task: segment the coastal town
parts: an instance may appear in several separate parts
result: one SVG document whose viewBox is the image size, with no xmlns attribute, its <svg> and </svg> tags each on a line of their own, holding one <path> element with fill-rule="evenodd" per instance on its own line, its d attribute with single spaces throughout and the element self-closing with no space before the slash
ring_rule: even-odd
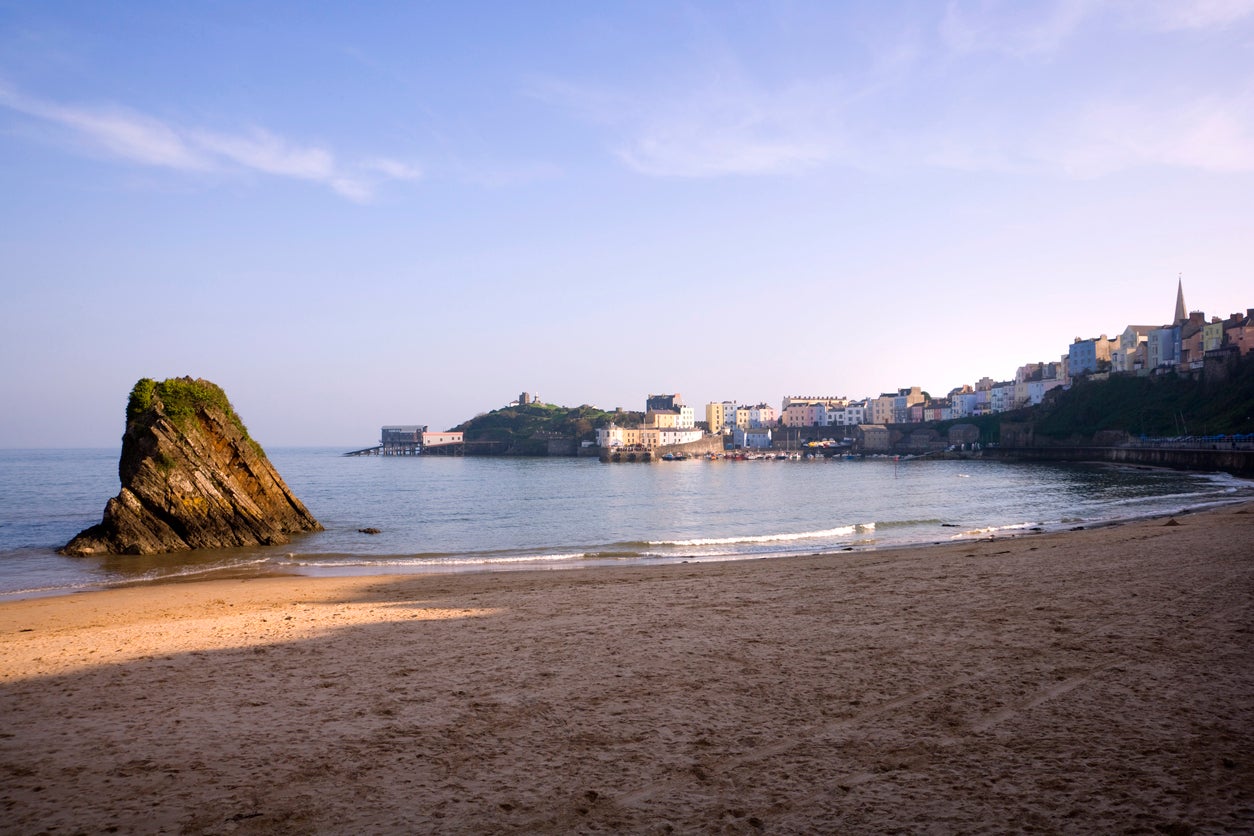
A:
<svg viewBox="0 0 1254 836">
<path fill-rule="evenodd" d="M 588 426 L 586 433 L 535 432 L 526 453 L 544 455 L 598 455 L 607 462 L 722 455 L 726 450 L 748 455 L 765 452 L 831 454 L 848 450 L 869 454 L 898 451 L 929 452 L 980 447 L 980 432 L 970 424 L 950 425 L 943 434 L 929 427 L 938 423 L 977 419 L 1041 405 L 1053 390 L 1067 390 L 1079 381 L 1101 381 L 1119 377 L 1221 379 L 1254 351 L 1254 308 L 1222 318 L 1186 308 L 1182 279 L 1178 281 L 1171 321 L 1161 325 L 1128 325 L 1115 336 L 1075 337 L 1056 360 L 1028 362 L 1018 367 L 1012 380 L 987 377 L 955 387 L 939 398 L 914 385 L 859 398 L 840 395 L 786 395 L 778 408 L 767 402 L 712 401 L 699 408 L 686 403 L 679 393 L 647 395 L 642 412 L 617 410 Z M 383 426 L 380 444 L 349 455 L 486 454 L 520 452 L 501 441 L 479 436 L 472 421 L 440 433 L 420 424 Z M 524 392 L 504 408 L 513 412 L 545 406 L 536 394 Z"/>
<path fill-rule="evenodd" d="M 1185 304 L 1182 281 L 1178 280 L 1173 319 L 1166 325 L 1128 325 L 1118 336 L 1076 337 L 1057 361 L 1029 362 L 1019 367 L 1013 380 L 997 381 L 989 377 L 953 389 L 937 399 L 913 385 L 870 397 L 792 395 L 784 397 L 779 410 L 765 402 L 749 405 L 731 401 L 706 403 L 703 424 L 678 394 L 648 396 L 643 424 L 634 428 L 611 423 L 597 430 L 596 445 L 603 450 L 683 450 L 701 442 L 708 435 L 727 437 L 733 450 L 767 450 L 790 446 L 786 441 L 802 437 L 813 438 L 815 428 L 828 428 L 833 439 L 846 440 L 866 452 L 889 451 L 889 425 L 914 425 L 991 415 L 1041 404 L 1051 390 L 1068 387 L 1081 378 L 1100 381 L 1114 375 L 1202 375 L 1208 365 L 1223 369 L 1254 350 L 1254 309 L 1208 320 L 1202 311 L 1189 311 Z M 960 433 L 954 438 L 926 439 L 933 444 L 974 443 Z"/>
</svg>

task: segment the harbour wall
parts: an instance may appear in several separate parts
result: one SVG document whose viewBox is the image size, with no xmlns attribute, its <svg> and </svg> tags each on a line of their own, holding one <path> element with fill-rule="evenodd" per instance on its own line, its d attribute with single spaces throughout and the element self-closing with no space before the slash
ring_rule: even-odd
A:
<svg viewBox="0 0 1254 836">
<path fill-rule="evenodd" d="M 1185 470 L 1225 472 L 1247 478 L 1254 478 L 1254 450 L 1226 448 L 1216 445 L 1209 448 L 1183 447 L 1125 446 L 1110 447 L 1084 446 L 1019 447 L 986 449 L 985 456 L 1030 461 L 1076 462 L 1104 462 Z"/>
<path fill-rule="evenodd" d="M 640 449 L 598 448 L 601 461 L 648 461 L 659 460 L 663 455 L 683 453 L 689 455 L 697 456 L 709 453 L 723 453 L 723 435 L 707 435 L 696 441 L 675 445 L 665 445 L 646 450 Z"/>
</svg>

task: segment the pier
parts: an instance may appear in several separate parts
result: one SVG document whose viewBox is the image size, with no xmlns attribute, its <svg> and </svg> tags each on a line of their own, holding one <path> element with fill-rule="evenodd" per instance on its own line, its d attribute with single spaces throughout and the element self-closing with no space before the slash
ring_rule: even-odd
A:
<svg viewBox="0 0 1254 836">
<path fill-rule="evenodd" d="M 430 432 L 426 425 L 393 425 L 383 427 L 381 431 L 381 441 L 377 445 L 345 453 L 344 456 L 368 456 L 372 455 L 391 456 L 446 455 L 465 455 L 465 444 L 462 432 Z"/>
</svg>

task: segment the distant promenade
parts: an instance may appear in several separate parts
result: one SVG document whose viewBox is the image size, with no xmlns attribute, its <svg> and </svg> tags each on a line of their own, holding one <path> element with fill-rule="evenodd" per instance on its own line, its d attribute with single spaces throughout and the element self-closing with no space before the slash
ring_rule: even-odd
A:
<svg viewBox="0 0 1254 836">
<path fill-rule="evenodd" d="M 1063 462 L 1104 462 L 1185 470 L 1223 472 L 1247 478 L 1254 478 L 1254 441 L 1236 441 L 1217 437 L 1209 439 L 1136 441 L 1112 446 L 1017 446 L 986 449 L 985 456 L 1030 461 Z"/>
</svg>

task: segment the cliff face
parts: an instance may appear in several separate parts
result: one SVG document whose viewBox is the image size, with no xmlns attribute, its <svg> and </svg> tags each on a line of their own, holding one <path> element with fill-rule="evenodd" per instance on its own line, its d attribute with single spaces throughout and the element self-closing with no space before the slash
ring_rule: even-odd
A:
<svg viewBox="0 0 1254 836">
<path fill-rule="evenodd" d="M 323 529 L 285 484 L 262 450 L 250 437 L 221 389 L 208 381 L 182 378 L 160 382 L 140 380 L 131 393 L 119 467 L 122 490 L 106 504 L 102 522 L 80 533 L 60 551 L 66 555 L 119 554 L 151 554 L 195 549 L 280 544 L 293 533 Z"/>
</svg>

